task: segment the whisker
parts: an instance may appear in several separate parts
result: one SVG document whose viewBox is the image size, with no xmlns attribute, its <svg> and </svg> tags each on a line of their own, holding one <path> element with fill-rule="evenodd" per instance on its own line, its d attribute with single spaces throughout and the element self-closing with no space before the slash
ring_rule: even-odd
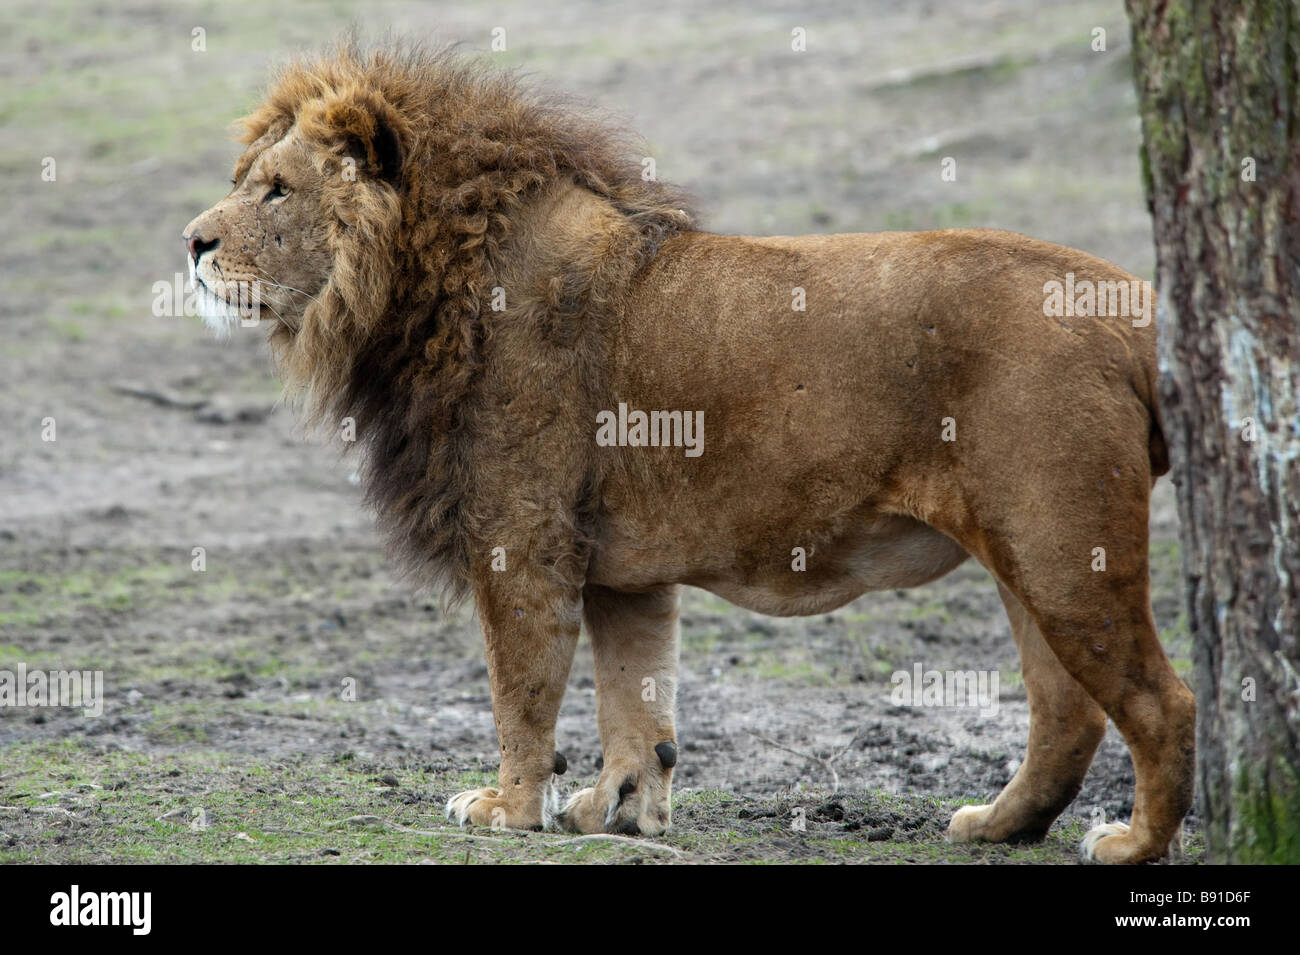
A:
<svg viewBox="0 0 1300 955">
<path fill-rule="evenodd" d="M 296 293 L 308 297 L 308 304 L 316 302 L 319 296 L 310 294 L 302 290 L 284 284 L 277 281 L 263 268 L 254 263 L 253 268 L 261 277 L 257 280 L 272 287 Z M 298 323 L 288 321 L 267 301 L 261 302 L 272 311 L 278 321 L 292 331 L 297 331 L 299 327 Z"/>
<path fill-rule="evenodd" d="M 292 287 L 276 281 L 265 270 L 255 264 L 254 268 L 263 276 L 265 281 L 271 286 L 305 295 L 314 302 L 318 298 L 319 292 L 316 296 L 308 293 L 303 290 Z"/>
</svg>

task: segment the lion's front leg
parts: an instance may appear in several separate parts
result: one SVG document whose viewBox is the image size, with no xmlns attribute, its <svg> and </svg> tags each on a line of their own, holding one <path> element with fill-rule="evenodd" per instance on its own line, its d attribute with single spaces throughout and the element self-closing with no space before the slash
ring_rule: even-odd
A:
<svg viewBox="0 0 1300 955">
<path fill-rule="evenodd" d="M 501 762 L 497 787 L 460 792 L 447 802 L 448 820 L 498 828 L 541 829 L 554 818 L 556 797 L 552 783 L 553 773 L 564 771 L 563 760 L 555 751 L 555 727 L 581 625 L 578 600 L 560 593 L 552 581 L 515 579 L 506 581 L 489 580 L 476 588 L 476 600 L 484 634 Z"/>
<path fill-rule="evenodd" d="M 674 715 L 679 640 L 678 617 L 679 590 L 675 586 L 640 594 L 624 594 L 592 586 L 584 592 L 584 611 L 593 648 L 599 724 L 604 764 L 596 786 L 580 791 L 568 800 L 560 817 L 561 824 L 574 831 L 656 835 L 670 826 L 671 778 L 677 755 Z"/>
</svg>

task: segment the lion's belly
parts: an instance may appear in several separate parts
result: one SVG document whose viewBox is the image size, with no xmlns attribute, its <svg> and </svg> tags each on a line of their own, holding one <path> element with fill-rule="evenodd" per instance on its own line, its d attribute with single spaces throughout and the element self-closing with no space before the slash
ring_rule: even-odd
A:
<svg viewBox="0 0 1300 955">
<path fill-rule="evenodd" d="M 621 589 L 639 589 L 657 584 L 679 583 L 700 587 L 746 609 L 775 616 L 801 616 L 831 611 L 870 591 L 909 588 L 927 583 L 951 571 L 969 557 L 952 539 L 908 517 L 888 516 L 871 520 L 814 545 L 796 549 L 797 544 L 768 560 L 744 559 L 726 562 L 723 553 L 753 551 L 748 548 L 719 547 L 718 552 L 686 554 L 668 547 L 651 552 L 643 545 L 602 547 L 591 566 L 590 582 Z"/>
<path fill-rule="evenodd" d="M 870 591 L 908 588 L 925 584 L 951 571 L 968 557 L 965 551 L 946 536 L 908 518 L 888 519 L 888 528 L 872 529 L 856 540 L 834 542 L 819 555 L 815 548 L 807 557 L 806 570 L 795 570 L 795 554 L 782 566 L 744 578 L 730 574 L 697 581 L 697 585 L 749 610 L 779 616 L 797 616 L 829 612 Z M 814 571 L 818 559 L 826 563 Z"/>
</svg>

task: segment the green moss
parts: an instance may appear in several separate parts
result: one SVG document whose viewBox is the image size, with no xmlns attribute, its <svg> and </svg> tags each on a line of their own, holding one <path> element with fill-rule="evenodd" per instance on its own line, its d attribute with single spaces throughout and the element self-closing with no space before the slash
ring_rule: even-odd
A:
<svg viewBox="0 0 1300 955">
<path fill-rule="evenodd" d="M 1227 847 L 1228 861 L 1237 864 L 1300 864 L 1300 774 L 1295 766 L 1278 757 L 1263 767 L 1243 765 L 1238 774 L 1233 800 L 1233 809 L 1240 818 L 1229 837 L 1230 843 Z"/>
</svg>

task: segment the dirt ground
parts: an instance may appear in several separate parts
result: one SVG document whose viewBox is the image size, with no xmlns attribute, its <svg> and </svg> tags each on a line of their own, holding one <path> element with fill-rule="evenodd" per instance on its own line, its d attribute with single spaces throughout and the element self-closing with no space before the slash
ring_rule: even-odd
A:
<svg viewBox="0 0 1300 955">
<path fill-rule="evenodd" d="M 186 222 L 224 193 L 236 148 L 226 135 L 278 59 L 329 40 L 353 19 L 367 32 L 423 35 L 487 51 L 494 27 L 505 27 L 508 48 L 495 61 L 601 106 L 645 136 L 661 177 L 687 185 L 714 231 L 770 234 L 977 226 L 1008 228 L 1082 248 L 1151 277 L 1150 224 L 1142 201 L 1126 22 L 1120 2 L 1009 0 L 818 3 L 793 16 L 774 3 L 708 8 L 682 0 L 622 6 L 588 0 L 490 5 L 367 4 L 360 16 L 343 4 L 17 2 L 6 5 L 0 156 L 0 668 L 104 670 L 106 706 L 98 719 L 65 708 L 0 708 L 0 861 L 1070 861 L 1090 819 L 1128 817 L 1134 774 L 1113 727 L 1074 806 L 1042 847 L 947 847 L 941 834 L 957 804 L 990 800 L 1022 759 L 1029 721 L 1017 656 L 990 576 L 973 561 L 925 589 L 869 595 L 832 614 L 804 619 L 766 619 L 694 590 L 684 597 L 675 829 L 656 846 L 565 842 L 558 835 L 461 837 L 441 821 L 445 797 L 492 774 L 496 748 L 480 634 L 468 611 L 444 614 L 433 599 L 396 584 L 361 501 L 352 463 L 298 435 L 256 330 L 219 344 L 190 317 L 154 314 L 155 282 L 173 282 L 184 264 L 179 234 Z M 889 675 L 920 663 L 926 668 L 1001 671 L 1000 712 L 893 706 Z M 1157 624 L 1178 670 L 1189 679 L 1172 489 L 1162 480 L 1153 507 L 1153 592 Z M 581 646 L 557 731 L 572 790 L 599 770 L 591 652 Z M 940 161 L 957 158 L 957 182 L 941 181 Z M 807 29 L 807 52 L 791 51 L 793 28 Z M 1095 27 L 1106 29 L 1106 51 L 1091 49 Z M 1193 816 L 1188 859 L 1200 852 Z"/>
</svg>

